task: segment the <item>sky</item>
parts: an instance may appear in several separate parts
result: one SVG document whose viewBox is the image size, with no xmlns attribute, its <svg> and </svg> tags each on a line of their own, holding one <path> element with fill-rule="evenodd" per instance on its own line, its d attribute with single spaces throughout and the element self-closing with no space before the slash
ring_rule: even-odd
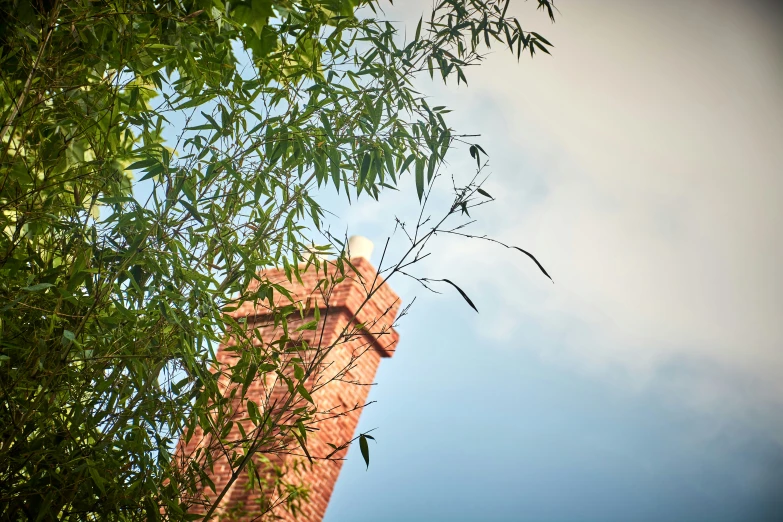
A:
<svg viewBox="0 0 783 522">
<path fill-rule="evenodd" d="M 468 75 L 468 88 L 421 79 L 416 85 L 436 104 L 454 109 L 447 122 L 461 132 L 480 134 L 475 140 L 489 153 L 490 178 L 484 187 L 496 200 L 471 213 L 479 220 L 470 230 L 532 251 L 555 279 L 552 285 L 524 255 L 491 244 L 440 235 L 427 259 L 412 269 L 416 276 L 451 279 L 465 290 L 480 311 L 477 315 L 451 287 L 430 294 L 409 279 L 395 277 L 389 283 L 413 309 L 397 326 L 402 339 L 393 358 L 383 360 L 358 430 L 374 430 L 369 470 L 358 451 L 350 450 L 326 514 L 326 522 L 380 521 L 538 521 L 562 522 L 661 521 L 783 521 L 783 337 L 783 235 L 783 205 L 783 6 L 768 1 L 558 0 L 559 17 L 553 26 L 533 2 L 513 0 L 510 12 L 554 44 L 553 55 L 517 60 L 499 48 Z M 403 178 L 399 192 L 386 191 L 379 202 L 365 198 L 351 204 L 330 193 L 321 193 L 334 232 L 365 235 L 376 243 L 375 264 L 397 218 L 411 224 L 420 211 L 412 178 Z M 465 183 L 476 166 L 465 147 L 453 150 L 433 193 L 432 215 L 440 215 L 450 203 L 448 175 Z M 413 29 L 428 3 L 400 0 L 386 11 L 388 18 Z M 395 259 L 406 244 L 398 232 L 392 237 L 388 259 Z"/>
<path fill-rule="evenodd" d="M 436 103 L 455 109 L 448 122 L 461 131 L 481 134 L 476 139 L 489 154 L 491 177 L 485 187 L 497 200 L 481 208 L 474 230 L 532 251 L 556 282 L 552 285 L 527 258 L 491 244 L 440 236 L 416 275 L 454 280 L 469 295 L 481 313 L 475 314 L 452 289 L 431 295 L 406 278 L 389 282 L 406 303 L 417 297 L 412 312 L 399 323 L 401 340 L 394 358 L 383 360 L 358 430 L 375 429 L 369 471 L 357 451 L 350 451 L 327 512 L 326 521 L 728 521 L 783 521 L 783 280 L 777 271 L 783 262 L 783 205 L 783 9 L 772 2 L 560 0 L 554 26 L 532 3 L 512 2 L 511 12 L 554 44 L 553 55 L 517 61 L 499 49 L 468 77 L 468 88 L 422 80 L 419 85 Z M 400 191 L 385 193 L 380 202 L 327 200 L 334 228 L 369 237 L 379 246 L 394 229 L 394 217 L 414 221 L 418 206 L 412 180 L 404 179 Z M 414 25 L 426 4 L 400 0 L 387 17 Z M 459 148 L 450 154 L 447 174 L 470 176 L 473 159 Z M 447 202 L 448 182 L 436 186 L 435 204 Z M 398 234 L 392 242 L 392 253 L 402 247 Z"/>
</svg>

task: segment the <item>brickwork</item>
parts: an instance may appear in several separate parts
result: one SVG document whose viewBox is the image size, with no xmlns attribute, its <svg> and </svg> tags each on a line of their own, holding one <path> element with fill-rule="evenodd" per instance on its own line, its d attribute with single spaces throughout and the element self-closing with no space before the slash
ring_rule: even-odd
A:
<svg viewBox="0 0 783 522">
<path fill-rule="evenodd" d="M 381 358 L 391 357 L 399 339 L 392 325 L 399 308 L 399 297 L 382 280 L 366 258 L 352 260 L 358 273 L 346 270 L 346 279 L 334 287 L 327 299 L 315 288 L 320 276 L 312 270 L 302 273 L 302 284 L 288 282 L 282 271 L 267 271 L 265 277 L 288 288 L 295 299 L 319 308 L 321 317 L 318 328 L 304 336 L 311 346 L 334 346 L 311 379 L 308 388 L 313 387 L 312 398 L 319 412 L 308 436 L 308 451 L 314 463 L 295 455 L 281 456 L 270 450 L 274 465 L 290 467 L 297 461 L 300 471 L 294 480 L 309 486 L 311 499 L 302 505 L 298 521 L 319 522 L 323 518 L 347 449 L 335 453 L 329 443 L 339 446 L 352 439 Z M 253 506 L 258 506 L 264 493 L 247 487 L 247 473 L 239 475 L 222 501 L 218 511 L 225 517 L 238 508 L 246 509 L 249 513 L 240 520 L 253 520 Z M 246 317 L 249 323 L 258 329 L 265 343 L 281 337 L 282 332 L 272 324 L 266 308 L 247 303 L 231 314 L 236 318 Z M 278 397 L 286 395 L 287 387 L 268 378 L 257 378 L 248 388 L 247 396 L 259 403 L 274 404 Z M 218 492 L 231 480 L 231 470 L 227 461 L 216 456 L 218 460 L 211 478 Z M 218 361 L 226 364 L 236 353 L 226 349 L 234 343 L 229 339 L 218 351 Z M 183 449 L 185 454 L 191 454 L 203 441 L 198 430 Z M 289 322 L 289 332 L 312 320 L 311 316 Z M 276 510 L 276 514 L 284 520 L 295 520 L 288 512 Z M 242 420 L 246 432 L 252 431 L 250 420 Z M 243 419 L 247 413 L 238 408 L 236 419 Z M 239 428 L 234 426 L 231 435 L 239 436 Z M 355 328 L 360 322 L 365 326 L 360 331 Z"/>
</svg>

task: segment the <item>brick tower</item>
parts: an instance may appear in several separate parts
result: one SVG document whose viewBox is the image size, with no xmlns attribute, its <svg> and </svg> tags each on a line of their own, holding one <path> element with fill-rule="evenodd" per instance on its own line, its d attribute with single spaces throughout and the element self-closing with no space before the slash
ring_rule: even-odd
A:
<svg viewBox="0 0 783 522">
<path fill-rule="evenodd" d="M 316 288 L 320 276 L 312 269 L 302 273 L 302 283 L 289 283 L 282 269 L 265 271 L 264 277 L 287 288 L 297 302 L 310 302 L 310 310 L 319 309 L 319 324 L 307 339 L 311 346 L 334 346 L 328 353 L 316 380 L 324 384 L 311 395 L 319 414 L 317 429 L 307 434 L 307 449 L 313 460 L 311 464 L 299 456 L 277 456 L 276 465 L 287 467 L 297 458 L 299 473 L 294 480 L 309 487 L 309 500 L 301 505 L 297 520 L 301 522 L 320 522 L 324 515 L 348 448 L 335 452 L 332 445 L 341 446 L 352 439 L 381 358 L 391 357 L 399 337 L 392 325 L 399 309 L 399 298 L 383 281 L 369 261 L 372 245 L 368 239 L 355 236 L 348 241 L 351 261 L 356 270 L 345 269 L 346 278 L 333 287 L 326 304 L 323 292 Z M 247 474 L 242 474 L 232 484 L 223 498 L 216 513 L 219 519 L 229 519 L 232 512 L 247 511 L 238 520 L 256 519 L 261 492 L 257 489 L 248 488 Z M 230 315 L 245 319 L 259 331 L 265 343 L 280 337 L 283 332 L 273 324 L 267 309 L 246 303 Z M 258 377 L 248 388 L 248 398 L 265 396 L 268 404 L 272 396 L 286 392 L 280 383 L 273 385 Z M 219 493 L 228 483 L 231 475 L 230 465 L 218 457 L 211 479 Z M 190 455 L 203 442 L 198 428 L 189 443 L 179 449 Z M 220 363 L 229 362 L 236 352 L 223 349 L 233 344 L 230 339 L 219 348 L 217 356 Z M 289 332 L 313 320 L 315 313 L 300 319 L 288 319 Z M 253 429 L 244 410 L 240 409 L 235 416 L 248 433 Z M 273 512 L 283 520 L 295 520 L 289 513 L 279 508 Z"/>
</svg>

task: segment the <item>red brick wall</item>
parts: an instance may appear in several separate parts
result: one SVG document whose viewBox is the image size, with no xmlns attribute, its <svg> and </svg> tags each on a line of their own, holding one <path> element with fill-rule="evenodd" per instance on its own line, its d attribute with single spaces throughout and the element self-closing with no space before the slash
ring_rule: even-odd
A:
<svg viewBox="0 0 783 522">
<path fill-rule="evenodd" d="M 299 466 L 299 475 L 288 473 L 285 478 L 308 486 L 310 499 L 301 506 L 298 521 L 317 522 L 322 519 L 335 484 L 347 449 L 335 453 L 328 443 L 340 446 L 354 437 L 362 407 L 365 403 L 380 360 L 393 354 L 398 338 L 392 325 L 399 308 L 399 298 L 382 280 L 367 260 L 359 258 L 352 261 L 358 273 L 347 269 L 345 280 L 335 286 L 330 294 L 326 296 L 314 288 L 324 273 L 316 274 L 312 268 L 302 274 L 302 284 L 288 282 L 282 271 L 267 271 L 265 277 L 288 288 L 295 299 L 319 308 L 321 316 L 318 328 L 304 336 L 312 346 L 334 346 L 310 381 L 310 387 L 315 387 L 312 398 L 319 412 L 308 435 L 307 449 L 313 460 L 313 465 L 301 455 L 281 455 L 271 450 L 261 452 L 278 466 Z M 237 510 L 246 510 L 239 520 L 253 520 L 258 514 L 261 497 L 270 495 L 247 487 L 248 476 L 242 472 L 222 500 L 219 511 L 224 519 Z M 262 306 L 254 308 L 251 303 L 247 303 L 231 314 L 236 318 L 246 317 L 249 323 L 258 329 L 265 344 L 280 337 L 283 332 L 272 324 L 266 309 Z M 286 395 L 288 390 L 283 385 L 259 378 L 248 387 L 247 396 L 259 404 L 274 404 L 276 397 Z M 231 471 L 227 461 L 218 457 L 211 479 L 219 493 L 230 479 Z M 201 434 L 197 431 L 188 444 L 180 448 L 180 453 L 191 455 L 202 442 Z M 235 353 L 224 348 L 233 344 L 230 339 L 218 349 L 219 363 L 229 363 Z M 289 320 L 289 332 L 311 319 L 312 315 L 303 319 Z M 274 513 L 284 520 L 295 520 L 289 513 L 279 507 Z M 246 416 L 243 408 L 239 408 L 235 417 L 239 419 Z M 245 432 L 252 432 L 252 425 L 245 419 Z M 235 426 L 230 437 L 239 438 L 239 429 Z M 360 331 L 354 328 L 359 322 L 366 326 Z"/>
</svg>

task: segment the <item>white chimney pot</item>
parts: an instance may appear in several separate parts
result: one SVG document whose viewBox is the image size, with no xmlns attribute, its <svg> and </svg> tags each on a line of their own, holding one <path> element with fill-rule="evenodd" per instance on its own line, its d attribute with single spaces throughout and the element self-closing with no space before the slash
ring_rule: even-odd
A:
<svg viewBox="0 0 783 522">
<path fill-rule="evenodd" d="M 368 238 L 361 236 L 351 236 L 348 241 L 348 252 L 349 258 L 353 259 L 363 257 L 369 261 L 375 245 Z"/>
</svg>

